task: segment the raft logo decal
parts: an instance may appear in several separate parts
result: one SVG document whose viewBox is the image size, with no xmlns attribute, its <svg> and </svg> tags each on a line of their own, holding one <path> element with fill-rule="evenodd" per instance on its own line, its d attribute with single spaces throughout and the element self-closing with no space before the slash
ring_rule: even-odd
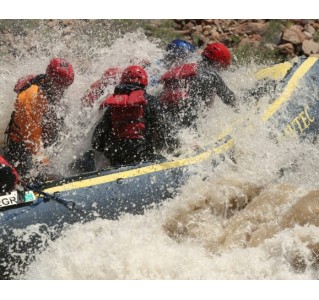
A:
<svg viewBox="0 0 319 300">
<path fill-rule="evenodd" d="M 0 196 L 0 208 L 9 206 L 14 205 L 16 205 L 18 202 L 18 196 L 17 191 L 13 191 L 11 194 Z"/>
<path fill-rule="evenodd" d="M 303 111 L 302 111 L 287 125 L 283 131 L 285 135 L 294 135 L 303 133 L 314 121 L 316 117 L 311 117 L 309 114 L 309 107 L 305 107 Z"/>
</svg>

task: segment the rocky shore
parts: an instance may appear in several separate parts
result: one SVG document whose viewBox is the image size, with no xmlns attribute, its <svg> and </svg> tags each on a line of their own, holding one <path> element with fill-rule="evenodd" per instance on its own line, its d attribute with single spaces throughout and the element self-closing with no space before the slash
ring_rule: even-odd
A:
<svg viewBox="0 0 319 300">
<path fill-rule="evenodd" d="M 10 54 L 14 56 L 38 51 L 42 46 L 35 43 L 41 35 L 51 36 L 61 39 L 67 45 L 75 44 L 80 48 L 84 39 L 89 44 L 97 39 L 101 41 L 104 37 L 107 45 L 107 34 L 111 35 L 117 33 L 123 34 L 127 30 L 135 30 L 140 27 L 144 30 L 147 36 L 161 39 L 164 45 L 173 38 L 182 38 L 191 42 L 197 46 L 203 46 L 210 42 L 221 42 L 226 44 L 233 52 L 253 49 L 265 53 L 271 53 L 284 59 L 302 55 L 311 56 L 319 56 L 319 20 L 298 20 L 290 19 L 286 20 L 264 19 L 193 19 L 157 20 L 49 20 L 0 20 L 0 54 Z"/>
<path fill-rule="evenodd" d="M 240 20 L 230 19 L 226 20 L 210 19 L 204 19 L 196 20 L 185 19 L 181 20 L 174 20 L 176 33 L 184 36 L 187 40 L 198 43 L 201 45 L 216 41 L 224 43 L 231 48 L 242 48 L 246 47 L 259 48 L 265 48 L 291 58 L 291 57 L 303 55 L 310 56 L 319 56 L 319 20 L 277 20 L 247 19 Z"/>
</svg>

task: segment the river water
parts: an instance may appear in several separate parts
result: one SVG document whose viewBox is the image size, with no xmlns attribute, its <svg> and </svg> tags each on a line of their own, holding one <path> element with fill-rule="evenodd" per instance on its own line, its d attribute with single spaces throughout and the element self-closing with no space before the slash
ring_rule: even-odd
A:
<svg viewBox="0 0 319 300">
<path fill-rule="evenodd" d="M 235 153 L 236 163 L 227 158 L 213 170 L 205 164 L 197 175 L 192 177 L 174 199 L 167 199 L 159 209 L 150 210 L 141 216 L 124 215 L 117 221 L 98 219 L 86 224 L 76 224 L 66 231 L 63 237 L 49 244 L 47 250 L 37 256 L 26 272 L 16 279 L 318 279 L 319 231 L 318 206 L 319 186 L 319 151 L 316 144 L 289 139 L 276 143 L 268 137 L 273 124 L 264 125 L 250 102 L 241 104 L 237 113 L 217 99 L 214 106 L 198 123 L 198 133 L 186 131 L 180 133 L 182 140 L 181 156 L 188 156 L 195 147 L 203 147 L 211 142 L 229 126 L 233 127 L 232 136 L 236 143 Z M 65 100 L 69 110 L 66 120 L 66 128 L 62 135 L 61 146 L 47 150 L 52 159 L 54 171 L 60 175 L 68 175 L 66 165 L 82 150 L 89 146 L 90 135 L 99 116 L 96 105 L 91 111 L 80 112 L 80 98 L 91 83 L 100 77 L 106 68 L 116 66 L 127 66 L 136 56 L 153 62 L 148 73 L 155 75 L 162 70 L 156 63 L 163 53 L 157 41 L 150 41 L 139 31 L 114 39 L 110 47 L 88 43 L 83 36 L 82 46 L 78 47 L 80 37 L 59 40 L 59 31 L 53 40 L 34 32 L 35 47 L 32 52 L 26 50 L 23 40 L 15 46 L 20 51 L 15 58 L 8 54 L 0 63 L 1 89 L 0 133 L 3 133 L 12 111 L 15 96 L 13 87 L 17 79 L 24 75 L 43 73 L 50 58 L 56 56 L 64 57 L 73 63 L 76 75 L 74 84 L 66 91 Z M 254 84 L 253 74 L 260 67 L 253 62 L 244 67 L 234 67 L 221 75 L 229 86 L 238 96 L 242 95 L 244 89 Z M 252 130 L 235 121 L 248 118 L 255 124 Z M 156 94 L 158 87 L 150 86 L 148 92 Z M 282 167 L 287 167 L 287 172 L 278 172 Z"/>
</svg>

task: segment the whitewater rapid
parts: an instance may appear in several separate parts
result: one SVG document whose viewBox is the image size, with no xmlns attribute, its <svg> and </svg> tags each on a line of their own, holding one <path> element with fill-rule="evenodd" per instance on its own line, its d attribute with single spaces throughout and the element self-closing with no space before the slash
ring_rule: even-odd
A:
<svg viewBox="0 0 319 300">
<path fill-rule="evenodd" d="M 278 144 L 268 138 L 271 128 L 264 126 L 249 102 L 241 104 L 238 112 L 233 111 L 216 98 L 214 107 L 198 124 L 198 134 L 187 130 L 180 133 L 183 143 L 181 155 L 187 156 L 197 147 L 205 147 L 215 137 L 238 119 L 249 119 L 254 121 L 255 130 L 243 130 L 239 125 L 231 134 L 236 143 L 236 163 L 228 158 L 212 171 L 211 165 L 202 165 L 199 174 L 192 177 L 175 198 L 166 200 L 159 209 L 151 209 L 141 216 L 124 215 L 118 220 L 97 220 L 84 224 L 76 224 L 69 227 L 61 238 L 49 243 L 48 248 L 36 257 L 25 273 L 16 279 L 318 279 L 319 224 L 318 217 L 319 152 L 316 144 L 287 139 Z M 50 43 L 43 37 L 35 37 L 38 47 L 35 53 L 27 54 L 21 44 L 21 55 L 15 58 L 7 57 L 0 64 L 0 85 L 1 91 L 0 132 L 3 133 L 9 120 L 15 98 L 13 87 L 17 79 L 24 75 L 43 73 L 50 57 L 62 56 L 72 62 L 76 73 L 75 81 L 64 96 L 69 109 L 60 147 L 48 149 L 48 154 L 54 163 L 54 170 L 60 175 L 67 175 L 67 164 L 89 145 L 90 135 L 99 116 L 97 105 L 91 110 L 84 113 L 79 112 L 80 99 L 89 85 L 100 77 L 105 69 L 116 66 L 126 66 L 135 57 L 151 60 L 153 68 L 149 72 L 159 72 L 156 62 L 163 53 L 158 41 L 151 41 L 139 31 L 115 39 L 110 47 L 84 44 L 81 51 L 75 51 L 78 45 L 55 41 Z M 243 67 L 234 67 L 221 75 L 229 86 L 239 96 L 254 83 L 253 74 L 260 67 L 253 62 Z M 278 169 L 294 166 L 282 175 Z M 157 93 L 157 87 L 149 87 L 149 93 Z"/>
</svg>

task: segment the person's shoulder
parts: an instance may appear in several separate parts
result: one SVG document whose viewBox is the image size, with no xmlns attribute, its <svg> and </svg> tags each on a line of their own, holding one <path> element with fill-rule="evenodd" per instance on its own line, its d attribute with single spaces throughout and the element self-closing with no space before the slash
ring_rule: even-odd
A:
<svg viewBox="0 0 319 300">
<path fill-rule="evenodd" d="M 26 101 L 27 99 L 32 98 L 39 93 L 39 86 L 34 84 L 31 84 L 30 86 L 18 94 L 18 99 L 22 101 L 22 100 Z"/>
<path fill-rule="evenodd" d="M 159 101 L 158 97 L 157 97 L 153 95 L 149 94 L 146 91 L 145 96 L 145 97 L 149 106 L 151 107 L 155 107 L 154 108 L 159 106 Z"/>
<path fill-rule="evenodd" d="M 197 78 L 201 81 L 213 81 L 220 80 L 221 78 L 221 77 L 215 69 L 211 68 L 198 68 L 198 74 Z"/>
<path fill-rule="evenodd" d="M 201 66 L 199 64 L 198 71 L 198 72 L 204 75 L 211 76 L 217 75 L 219 76 L 217 69 L 213 67 L 209 67 Z"/>
<path fill-rule="evenodd" d="M 157 99 L 157 97 L 153 96 L 155 95 L 149 94 L 146 90 L 145 93 L 145 97 L 146 97 L 148 101 L 156 101 Z"/>
</svg>

